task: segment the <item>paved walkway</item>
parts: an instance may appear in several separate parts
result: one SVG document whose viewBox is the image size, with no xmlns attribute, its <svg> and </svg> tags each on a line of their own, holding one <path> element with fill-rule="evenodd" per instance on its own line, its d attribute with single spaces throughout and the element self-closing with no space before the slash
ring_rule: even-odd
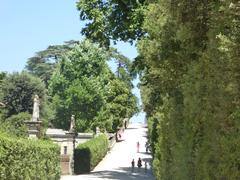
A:
<svg viewBox="0 0 240 180">
<path fill-rule="evenodd" d="M 150 163 L 151 159 L 151 155 L 146 153 L 145 150 L 146 135 L 147 129 L 141 124 L 130 124 L 128 128 L 125 131 L 122 137 L 122 141 L 115 144 L 111 151 L 107 155 L 90 174 L 70 176 L 62 176 L 61 180 L 71 180 L 84 179 L 89 180 L 106 179 L 133 180 L 131 179 L 140 180 L 154 180 L 151 170 Z M 131 162 L 134 157 L 136 165 L 139 157 L 142 159 L 142 163 L 143 167 L 139 170 L 136 166 L 133 173 L 131 167 Z M 137 141 L 141 142 L 140 143 L 140 150 L 137 154 Z M 147 163 L 147 168 L 145 171 L 144 164 L 145 160 Z"/>
</svg>

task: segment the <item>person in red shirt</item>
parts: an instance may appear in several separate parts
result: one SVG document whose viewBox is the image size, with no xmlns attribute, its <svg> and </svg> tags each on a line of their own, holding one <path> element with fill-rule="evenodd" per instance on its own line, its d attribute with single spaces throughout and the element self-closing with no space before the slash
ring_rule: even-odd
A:
<svg viewBox="0 0 240 180">
<path fill-rule="evenodd" d="M 138 140 L 137 145 L 137 152 L 139 152 L 140 144 Z"/>
</svg>

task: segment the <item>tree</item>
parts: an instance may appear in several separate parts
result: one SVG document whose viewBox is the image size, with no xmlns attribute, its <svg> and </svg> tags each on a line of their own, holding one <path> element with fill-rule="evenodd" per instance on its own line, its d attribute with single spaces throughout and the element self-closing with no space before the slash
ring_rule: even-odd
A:
<svg viewBox="0 0 240 180">
<path fill-rule="evenodd" d="M 95 45 L 92 44 L 88 41 L 82 41 L 79 45 L 74 47 L 60 62 L 58 67 L 53 76 L 50 83 L 50 91 L 53 96 L 53 101 L 56 105 L 56 118 L 54 122 L 55 126 L 67 129 L 69 124 L 68 120 L 71 116 L 71 114 L 74 114 L 76 118 L 76 123 L 78 131 L 83 131 L 90 130 L 93 123 L 94 118 L 103 105 L 105 101 L 103 95 L 104 87 L 107 83 L 107 77 L 110 71 L 106 63 L 107 55 L 104 50 Z"/>
<path fill-rule="evenodd" d="M 123 119 L 128 116 L 136 110 L 136 102 L 130 90 L 130 82 L 123 78 L 119 79 L 113 74 L 107 64 L 107 61 L 112 58 L 112 54 L 96 45 L 91 43 L 87 40 L 84 40 L 76 46 L 63 57 L 59 63 L 57 68 L 52 77 L 50 83 L 50 91 L 53 98 L 53 103 L 56 109 L 56 116 L 53 122 L 54 125 L 61 128 L 68 129 L 69 124 L 68 120 L 72 113 L 76 116 L 77 131 L 86 131 L 95 130 L 96 125 L 109 131 L 116 130 L 117 127 L 121 125 Z M 113 84 L 113 82 L 118 82 L 117 84 Z M 116 104 L 116 108 L 112 106 Z M 115 85 L 119 85 L 116 88 Z M 118 112 L 114 111 L 118 109 Z M 119 100 L 116 101 L 117 97 Z"/>
<path fill-rule="evenodd" d="M 121 53 L 117 51 L 117 49 L 111 47 L 108 51 L 109 53 L 110 59 L 114 61 L 117 65 L 117 69 L 115 73 L 117 77 L 118 78 L 124 81 L 129 87 L 133 88 L 132 81 L 134 77 L 134 76 L 131 72 L 132 68 L 132 64 L 130 60 L 125 56 L 121 54 Z"/>
<path fill-rule="evenodd" d="M 142 24 L 144 16 L 143 17 L 143 12 L 145 5 L 146 1 L 144 0 L 131 1 L 121 0 L 107 0 L 109 1 L 98 0 L 90 1 L 86 0 L 82 0 L 77 3 L 77 7 L 80 12 L 80 19 L 87 21 L 86 26 L 82 30 L 82 34 L 86 35 L 86 37 L 91 39 L 95 42 L 99 42 L 106 47 L 110 47 L 110 40 L 117 41 L 117 40 L 128 41 L 132 42 L 145 34 L 142 28 Z"/>
<path fill-rule="evenodd" d="M 25 72 L 21 72 L 23 73 L 19 73 L 7 74 L 6 78 L 3 79 L 1 87 L 1 90 L 3 94 L 2 100 L 3 102 L 6 106 L 7 113 L 7 117 L 10 117 L 11 115 L 15 115 L 22 112 L 27 112 L 31 114 L 33 109 L 33 98 L 36 93 L 40 98 L 41 100 L 41 108 L 43 108 L 43 106 L 46 100 L 46 92 L 45 87 L 41 80 L 40 79 L 29 74 Z"/>
<path fill-rule="evenodd" d="M 50 46 L 45 50 L 37 52 L 36 55 L 28 59 L 27 64 L 25 67 L 26 70 L 30 73 L 36 76 L 41 78 L 47 87 L 48 85 L 48 81 L 49 81 L 59 59 L 61 59 L 64 55 L 65 54 L 73 48 L 73 46 L 77 44 L 78 42 L 79 41 L 75 41 L 71 40 L 72 41 L 68 41 L 63 45 L 52 45 Z"/>
<path fill-rule="evenodd" d="M 2 87 L 2 83 L 7 74 L 8 73 L 2 72 L 0 72 L 0 90 Z M 2 95 L 3 97 L 2 91 L 0 91 L 0 100 L 2 100 Z M 5 106 L 1 101 L 0 102 L 1 102 L 1 106 Z"/>
<path fill-rule="evenodd" d="M 5 112 L 5 108 L 4 110 L 5 106 L 5 105 L 2 101 L 3 97 L 3 93 L 4 92 L 0 91 L 0 121 L 3 120 L 6 113 Z M 4 72 L 0 72 L 0 89 L 2 89 L 2 83 L 4 78 L 6 77 L 7 73 Z"/>
<path fill-rule="evenodd" d="M 145 108 L 149 120 L 150 132 L 149 136 L 154 152 L 153 168 L 157 179 L 209 179 L 236 179 L 239 175 L 238 167 L 239 161 L 235 161 L 231 157 L 239 157 L 238 147 L 230 145 L 240 140 L 236 134 L 240 126 L 237 120 L 239 111 L 239 93 L 238 89 L 239 85 L 238 77 L 239 71 L 239 63 L 236 63 L 239 58 L 239 38 L 236 34 L 239 29 L 239 13 L 237 10 L 239 3 L 227 1 L 223 2 L 189 1 L 165 1 L 163 0 L 150 4 L 146 13 L 144 25 L 147 35 L 138 44 L 140 55 L 140 61 L 135 65 L 141 68 L 142 72 L 142 83 L 141 88 L 143 95 L 144 110 Z M 156 97 L 154 104 L 150 102 Z"/>
<path fill-rule="evenodd" d="M 128 87 L 128 84 L 123 81 L 119 79 L 115 78 L 110 81 L 108 87 L 106 96 L 107 98 L 106 103 L 107 101 L 107 106 L 108 110 L 112 116 L 112 129 L 115 130 L 119 127 L 123 125 L 123 119 L 127 117 L 132 117 L 132 115 L 138 111 L 137 104 L 137 100 L 135 96 L 131 93 L 131 88 Z"/>
<path fill-rule="evenodd" d="M 6 77 L 7 73 L 5 72 L 0 72 L 0 83 L 2 83 L 2 80 Z"/>
</svg>

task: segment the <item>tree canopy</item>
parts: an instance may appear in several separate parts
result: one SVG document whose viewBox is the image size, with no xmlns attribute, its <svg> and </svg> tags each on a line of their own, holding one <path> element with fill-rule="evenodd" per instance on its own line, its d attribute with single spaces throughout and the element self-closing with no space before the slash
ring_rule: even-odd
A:
<svg viewBox="0 0 240 180">
<path fill-rule="evenodd" d="M 25 67 L 26 70 L 30 73 L 40 78 L 44 81 L 45 85 L 48 86 L 48 81 L 49 81 L 54 70 L 59 59 L 61 59 L 64 55 L 65 54 L 73 48 L 74 44 L 76 44 L 79 42 L 71 40 L 66 42 L 62 45 L 52 45 L 47 48 L 47 49 L 37 52 L 34 57 L 29 58 Z"/>
<path fill-rule="evenodd" d="M 91 39 L 95 42 L 100 42 L 104 46 L 109 47 L 111 40 L 115 41 L 119 40 L 132 42 L 145 34 L 142 28 L 142 24 L 144 16 L 143 15 L 143 10 L 145 6 L 145 0 L 136 0 L 138 1 L 132 0 L 129 1 L 125 0 L 107 0 L 109 1 L 101 0 L 96 0 L 92 1 L 86 0 L 81 0 L 77 3 L 77 7 L 80 12 L 80 19 L 86 21 L 86 26 L 81 30 L 82 34 L 86 35 L 86 37 Z"/>
<path fill-rule="evenodd" d="M 149 138 L 151 142 L 154 154 L 153 168 L 157 179 L 174 179 L 177 177 L 180 179 L 237 179 L 239 172 L 237 169 L 239 162 L 232 159 L 229 157 L 238 157 L 239 153 L 236 148 L 230 145 L 240 140 L 236 135 L 239 128 L 238 110 L 239 112 L 238 93 L 239 82 L 237 77 L 239 72 L 237 71 L 239 64 L 235 62 L 239 57 L 239 36 L 235 33 L 240 30 L 238 25 L 240 18 L 238 10 L 240 4 L 228 1 L 221 2 L 189 1 L 166 1 L 162 0 L 150 4 L 145 14 L 144 28 L 148 34 L 138 44 L 139 56 L 139 60 L 136 64 L 142 71 L 141 88 L 144 105 L 144 109 L 147 113 L 149 124 Z"/>
<path fill-rule="evenodd" d="M 21 72 L 23 73 L 19 73 L 7 74 L 7 75 L 3 80 L 1 86 L 2 98 L 2 102 L 6 105 L 7 115 L 8 116 L 15 115 L 22 112 L 27 112 L 32 113 L 33 107 L 33 98 L 36 93 L 40 98 L 42 102 L 40 103 L 43 105 L 46 99 L 46 91 L 45 87 L 43 83 L 40 79 L 29 74 L 25 72 Z"/>
<path fill-rule="evenodd" d="M 107 129 L 109 131 L 118 127 L 123 119 L 136 111 L 136 101 L 132 100 L 133 96 L 131 92 L 130 80 L 122 79 L 115 76 L 111 71 L 106 62 L 111 59 L 112 55 L 106 51 L 106 50 L 95 45 L 86 40 L 84 40 L 77 45 L 60 60 L 58 66 L 51 79 L 50 84 L 50 88 L 51 96 L 53 96 L 53 103 L 56 109 L 56 116 L 53 122 L 55 126 L 68 129 L 69 119 L 73 113 L 75 115 L 77 128 L 78 131 L 86 131 L 93 130 L 97 125 Z M 129 110 L 124 110 L 124 112 L 113 112 L 113 106 L 114 99 L 118 96 L 123 96 L 124 103 L 118 102 L 119 107 L 125 106 L 124 102 L 129 102 Z M 113 81 L 118 81 L 123 84 L 118 88 L 122 89 L 125 85 L 125 90 L 113 95 L 112 94 L 114 89 L 110 88 Z M 108 96 L 112 95 L 112 99 Z M 118 118 L 118 123 L 115 119 Z M 116 122 L 114 126 L 114 122 Z"/>
</svg>

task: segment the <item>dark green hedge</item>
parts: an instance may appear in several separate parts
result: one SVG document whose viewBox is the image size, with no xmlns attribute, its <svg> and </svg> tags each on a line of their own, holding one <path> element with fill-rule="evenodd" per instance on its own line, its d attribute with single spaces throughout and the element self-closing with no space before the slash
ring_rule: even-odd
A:
<svg viewBox="0 0 240 180">
<path fill-rule="evenodd" d="M 0 179 L 3 180 L 16 179 L 25 180 L 29 180 L 36 179 L 43 180 L 52 179 L 50 180 L 60 179 L 60 148 L 56 145 L 50 142 L 39 140 L 34 140 L 24 139 L 9 137 L 0 133 Z"/>
<path fill-rule="evenodd" d="M 74 158 L 74 170 L 75 174 L 79 174 L 88 173 L 99 163 L 106 154 L 108 150 L 108 139 L 106 135 L 101 135 L 90 140 L 85 143 L 81 144 L 75 149 Z"/>
</svg>

